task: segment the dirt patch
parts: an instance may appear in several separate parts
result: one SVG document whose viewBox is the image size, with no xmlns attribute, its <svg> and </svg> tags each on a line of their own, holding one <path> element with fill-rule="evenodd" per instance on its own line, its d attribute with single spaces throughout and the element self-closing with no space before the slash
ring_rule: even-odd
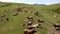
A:
<svg viewBox="0 0 60 34">
<path fill-rule="evenodd" d="M 47 26 L 48 31 L 52 32 L 51 33 L 52 34 L 60 34 L 57 30 L 56 32 L 56 29 L 52 26 L 48 27 L 50 26 Z M 50 33 L 49 33 L 49 34 L 50 34 Z"/>
</svg>

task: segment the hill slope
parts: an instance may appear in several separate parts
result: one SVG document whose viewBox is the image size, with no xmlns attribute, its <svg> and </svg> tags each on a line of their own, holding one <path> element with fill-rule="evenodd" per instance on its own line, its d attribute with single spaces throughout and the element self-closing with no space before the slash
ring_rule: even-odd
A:
<svg viewBox="0 0 60 34">
<path fill-rule="evenodd" d="M 60 14 L 60 3 L 56 4 L 54 4 L 52 5 L 46 6 L 46 10 L 54 12 Z"/>
<path fill-rule="evenodd" d="M 54 34 L 52 32 L 48 30 L 50 28 L 47 28 L 47 26 L 50 27 L 54 24 L 59 23 L 56 21 L 60 19 L 60 18 L 55 18 L 54 16 L 55 14 L 48 13 L 46 10 L 42 10 L 43 7 L 41 6 L 29 5 L 25 4 L 11 3 L 0 3 L 0 34 L 23 34 L 23 30 L 27 28 L 24 26 L 24 27 L 20 24 L 25 23 L 26 25 L 28 21 L 26 17 L 31 16 L 33 16 L 34 20 L 33 18 L 34 22 L 34 23 L 38 23 L 37 20 L 38 19 L 40 18 L 44 20 L 44 22 L 41 27 L 43 28 L 38 28 L 38 30 L 37 28 L 38 32 L 34 34 Z M 38 12 L 39 14 L 39 16 L 34 15 L 35 12 Z"/>
</svg>

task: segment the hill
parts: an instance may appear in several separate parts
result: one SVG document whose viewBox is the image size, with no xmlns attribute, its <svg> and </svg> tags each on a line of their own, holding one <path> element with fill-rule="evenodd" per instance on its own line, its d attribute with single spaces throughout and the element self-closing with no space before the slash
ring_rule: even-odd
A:
<svg viewBox="0 0 60 34">
<path fill-rule="evenodd" d="M 50 5 L 46 7 L 46 10 L 54 12 L 60 14 L 60 3 L 56 4 Z"/>
<path fill-rule="evenodd" d="M 34 5 L 42 6 L 46 6 L 48 5 L 42 4 L 35 4 Z"/>
<path fill-rule="evenodd" d="M 50 6 L 46 6 L 44 7 L 45 6 L 29 5 L 29 4 L 23 4 L 23 3 L 4 3 L 4 2 L 0 2 L 0 34 L 23 34 L 23 30 L 28 28 L 26 26 L 23 26 L 21 25 L 22 23 L 27 24 L 28 21 L 28 19 L 27 19 L 28 16 L 33 16 L 33 22 L 34 24 L 39 23 L 37 22 L 38 19 L 42 19 L 44 21 L 44 23 L 43 22 L 41 26 L 42 28 L 38 28 L 37 31 L 35 34 L 53 34 L 53 32 L 51 32 L 56 30 L 53 30 L 54 28 L 52 28 L 53 27 L 53 24 L 60 23 L 57 21 L 60 20 L 60 18 L 57 17 L 54 17 L 56 14 L 52 14 L 52 13 L 50 13 L 50 11 L 48 11 L 48 8 L 49 10 L 52 8 Z M 50 5 L 54 7 L 52 9 L 60 6 L 57 6 L 55 7 L 54 5 Z M 35 15 L 36 12 L 38 12 L 39 15 L 38 16 L 37 15 Z M 52 11 L 51 11 L 52 12 Z M 54 13 L 54 12 L 53 13 Z M 51 27 L 52 26 L 52 27 Z"/>
</svg>

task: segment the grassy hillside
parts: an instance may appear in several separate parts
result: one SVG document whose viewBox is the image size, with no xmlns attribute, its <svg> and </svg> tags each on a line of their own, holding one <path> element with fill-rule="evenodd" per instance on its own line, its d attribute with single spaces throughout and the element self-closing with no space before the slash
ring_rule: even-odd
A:
<svg viewBox="0 0 60 34">
<path fill-rule="evenodd" d="M 23 30 L 27 28 L 24 26 L 24 28 L 21 24 L 21 23 L 25 23 L 26 24 L 28 21 L 26 17 L 31 16 L 33 16 L 34 23 L 38 23 L 37 20 L 38 19 L 40 18 L 44 20 L 44 23 L 42 24 L 42 28 L 38 28 L 37 30 L 40 30 L 36 33 L 34 34 L 52 34 L 52 32 L 47 29 L 47 26 L 50 27 L 54 24 L 59 23 L 56 21 L 60 19 L 60 18 L 55 18 L 54 16 L 55 14 L 48 13 L 46 10 L 48 8 L 44 9 L 46 7 L 32 5 L 23 4 L 13 3 L 2 3 L 1 1 L 0 6 L 0 34 L 23 34 Z M 38 12 L 39 14 L 39 16 L 34 15 L 35 12 Z M 14 14 L 17 14 L 15 17 Z M 16 9 L 21 8 L 18 10 Z M 9 20 L 7 20 L 8 17 Z M 57 5 L 57 7 L 58 7 L 58 6 Z M 51 8 L 51 7 L 50 6 L 50 8 Z M 54 8 L 55 8 L 55 7 L 54 6 Z M 3 16 L 2 17 L 2 15 L 3 15 Z"/>
<path fill-rule="evenodd" d="M 60 3 L 56 4 L 46 6 L 46 10 L 54 12 L 60 14 Z"/>
</svg>

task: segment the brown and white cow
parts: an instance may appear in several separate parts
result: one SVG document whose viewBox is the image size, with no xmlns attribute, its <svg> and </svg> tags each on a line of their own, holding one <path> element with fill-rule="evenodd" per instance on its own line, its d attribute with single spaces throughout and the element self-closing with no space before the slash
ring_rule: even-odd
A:
<svg viewBox="0 0 60 34">
<path fill-rule="evenodd" d="M 28 26 L 28 29 L 39 28 L 41 24 L 33 24 L 35 25 Z"/>
<path fill-rule="evenodd" d="M 55 29 L 58 30 L 60 29 L 60 24 L 54 24 Z"/>
<path fill-rule="evenodd" d="M 55 24 L 54 27 L 60 27 L 60 24 Z"/>
<path fill-rule="evenodd" d="M 45 22 L 41 19 L 36 20 L 39 22 L 43 22 L 41 23 Z"/>
<path fill-rule="evenodd" d="M 25 29 L 24 32 L 24 34 L 33 34 L 38 31 L 35 30 Z"/>
<path fill-rule="evenodd" d="M 36 28 L 39 28 L 41 24 L 35 24 L 30 27 Z"/>
<path fill-rule="evenodd" d="M 31 26 L 33 22 L 31 21 L 30 20 L 27 24 L 27 26 Z"/>
</svg>

